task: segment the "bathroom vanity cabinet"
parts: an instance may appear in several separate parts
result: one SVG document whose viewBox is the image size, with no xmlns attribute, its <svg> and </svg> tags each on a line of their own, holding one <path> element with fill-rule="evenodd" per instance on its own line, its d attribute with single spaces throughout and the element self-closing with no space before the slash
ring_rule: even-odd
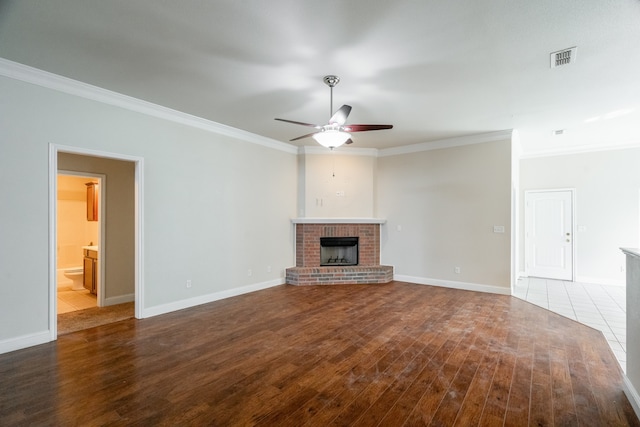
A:
<svg viewBox="0 0 640 427">
<path fill-rule="evenodd" d="M 84 287 L 92 293 L 95 294 L 97 293 L 97 263 L 98 255 L 97 251 L 86 249 L 84 249 Z"/>
</svg>

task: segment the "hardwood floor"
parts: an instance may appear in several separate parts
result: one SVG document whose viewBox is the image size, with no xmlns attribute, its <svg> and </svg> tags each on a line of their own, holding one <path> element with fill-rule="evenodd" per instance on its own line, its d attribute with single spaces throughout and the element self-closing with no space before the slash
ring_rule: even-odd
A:
<svg viewBox="0 0 640 427">
<path fill-rule="evenodd" d="M 354 425 L 371 426 L 430 425 L 453 426 L 533 425 L 640 426 L 622 390 L 622 373 L 601 332 L 515 298 L 397 282 L 385 285 L 352 285 L 305 287 L 281 286 L 141 321 L 133 319 L 61 336 L 56 342 L 0 355 L 0 425 L 234 425 L 295 426 Z"/>
</svg>

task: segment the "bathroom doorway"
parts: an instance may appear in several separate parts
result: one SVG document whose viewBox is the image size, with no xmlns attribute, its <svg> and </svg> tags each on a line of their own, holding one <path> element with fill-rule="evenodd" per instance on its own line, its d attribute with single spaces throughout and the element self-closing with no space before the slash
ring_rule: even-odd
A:
<svg viewBox="0 0 640 427">
<path fill-rule="evenodd" d="M 101 273 L 104 260 L 100 257 L 102 247 L 105 214 L 104 201 L 101 195 L 107 182 L 104 175 L 91 173 L 59 170 L 57 176 L 57 243 L 56 247 L 57 257 L 56 273 L 57 307 L 57 315 L 104 306 L 103 279 Z"/>
<path fill-rule="evenodd" d="M 57 339 L 59 333 L 68 333 L 134 317 L 142 318 L 142 300 L 143 286 L 141 262 L 142 254 L 142 176 L 143 158 L 60 145 L 50 144 L 49 199 L 50 229 L 49 260 L 49 312 L 51 341 Z M 98 182 L 97 215 L 100 232 L 96 242 L 89 239 L 88 243 L 97 243 L 97 245 L 82 244 L 81 249 L 84 273 L 86 259 L 85 254 L 96 258 L 96 273 L 95 307 L 66 313 L 58 315 L 57 280 L 57 270 L 59 253 L 58 234 L 58 207 L 57 190 L 59 174 L 89 177 Z M 94 254 L 88 254 L 83 251 L 95 249 Z M 85 215 L 95 214 L 87 211 L 85 201 Z M 89 184 L 96 185 L 88 179 L 83 185 Z"/>
</svg>

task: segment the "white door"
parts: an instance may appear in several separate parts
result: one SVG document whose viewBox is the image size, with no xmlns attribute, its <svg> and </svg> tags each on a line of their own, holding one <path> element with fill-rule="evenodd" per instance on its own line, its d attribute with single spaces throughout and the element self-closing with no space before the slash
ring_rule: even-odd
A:
<svg viewBox="0 0 640 427">
<path fill-rule="evenodd" d="M 560 190 L 558 191 L 529 191 L 525 193 L 525 252 L 526 272 L 530 276 L 563 280 L 573 280 L 573 190 Z"/>
</svg>

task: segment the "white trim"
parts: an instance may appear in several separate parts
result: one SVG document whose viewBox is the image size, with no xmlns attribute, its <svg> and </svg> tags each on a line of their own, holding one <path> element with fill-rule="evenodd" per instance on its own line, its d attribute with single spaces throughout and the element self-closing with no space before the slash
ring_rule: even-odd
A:
<svg viewBox="0 0 640 427">
<path fill-rule="evenodd" d="M 640 396 L 634 386 L 625 374 L 623 377 L 623 389 L 624 393 L 628 399 L 637 417 L 640 418 Z"/>
<path fill-rule="evenodd" d="M 144 158 L 139 158 L 135 161 L 134 184 L 134 198 L 135 202 L 134 211 L 135 233 L 134 240 L 135 250 L 134 259 L 135 277 L 134 316 L 139 319 L 142 318 L 143 307 L 145 302 L 144 295 L 145 288 L 144 283 L 144 199 Z"/>
<path fill-rule="evenodd" d="M 599 278 L 584 276 L 578 276 L 572 281 L 575 283 L 594 284 L 606 286 L 618 287 L 622 287 L 627 286 L 623 279 L 623 281 L 607 278 Z M 519 271 L 517 279 L 524 279 L 529 277 L 525 271 Z M 558 280 L 556 279 L 550 279 L 553 280 Z"/>
<path fill-rule="evenodd" d="M 144 208 L 143 178 L 144 158 L 135 156 L 50 143 L 49 148 L 49 274 L 49 341 L 57 340 L 57 291 L 56 287 L 57 263 L 57 215 L 56 211 L 57 203 L 57 182 L 58 166 L 57 157 L 60 152 L 133 162 L 135 167 L 134 176 L 134 258 L 135 270 L 134 285 L 135 317 L 140 318 L 143 311 L 144 293 L 143 258 L 144 249 L 143 230 L 144 226 L 142 213 Z M 101 273 L 101 278 L 105 277 Z"/>
<path fill-rule="evenodd" d="M 620 248 L 621 251 L 626 255 L 632 256 L 633 257 L 640 258 L 640 249 L 636 248 Z"/>
<path fill-rule="evenodd" d="M 57 175 L 58 171 L 57 162 L 57 149 L 54 144 L 49 144 L 49 192 L 48 203 L 49 225 L 48 253 L 49 265 L 49 282 L 48 286 L 49 294 L 49 311 L 48 316 L 49 320 L 48 341 L 53 341 L 57 339 Z M 33 345 L 37 344 L 30 344 L 25 346 Z"/>
<path fill-rule="evenodd" d="M 42 344 L 52 341 L 50 338 L 51 334 L 49 330 L 16 337 L 15 337 L 0 341 L 0 354 L 2 354 Z"/>
<path fill-rule="evenodd" d="M 450 148 L 475 144 L 504 140 L 511 140 L 513 131 L 512 129 L 498 131 L 444 139 L 397 147 L 378 150 L 378 156 L 382 157 L 400 155 L 446 148 Z"/>
<path fill-rule="evenodd" d="M 135 301 L 135 293 L 130 293 L 132 294 L 127 294 L 113 297 L 105 298 L 104 302 L 104 306 L 108 306 L 120 304 L 124 303 L 133 302 Z"/>
<path fill-rule="evenodd" d="M 160 305 L 144 309 L 141 318 L 146 318 L 164 314 L 175 311 L 189 308 L 200 305 L 209 303 L 220 300 L 273 287 L 285 284 L 285 278 L 279 278 L 273 280 L 226 290 L 191 298 Z"/>
<path fill-rule="evenodd" d="M 416 284 L 438 286 L 447 288 L 472 291 L 495 294 L 506 295 L 511 295 L 511 291 L 509 287 L 504 287 L 492 285 L 462 282 L 438 279 L 426 278 L 402 275 L 394 275 L 394 280 L 397 281 L 407 282 Z"/>
<path fill-rule="evenodd" d="M 387 219 L 373 218 L 334 218 L 306 217 L 301 218 L 292 218 L 291 221 L 294 224 L 385 224 Z"/>
<path fill-rule="evenodd" d="M 631 143 L 612 144 L 600 145 L 589 145 L 569 147 L 541 150 L 523 153 L 520 157 L 520 159 L 528 159 L 544 157 L 548 157 L 579 154 L 606 151 L 624 150 L 625 149 L 640 148 L 640 142 L 635 142 Z"/>
<path fill-rule="evenodd" d="M 87 156 L 100 157 L 110 159 L 118 160 L 135 162 L 145 160 L 142 157 L 124 154 L 108 152 L 86 148 L 74 146 L 62 145 L 63 144 L 50 143 L 50 145 L 56 148 L 57 152 L 62 152 L 66 153 L 83 155 Z"/>
<path fill-rule="evenodd" d="M 511 220 L 510 265 L 511 289 L 512 294 L 514 293 L 518 278 L 518 271 L 520 259 L 520 251 L 521 225 L 519 219 L 521 218 L 520 205 L 521 190 L 520 187 L 520 163 L 519 159 L 521 151 L 521 145 L 519 133 L 516 129 L 512 132 L 511 147 Z"/>
<path fill-rule="evenodd" d="M 299 150 L 296 146 L 225 125 L 192 115 L 135 98 L 41 70 L 5 59 L 0 57 L 0 75 L 72 95 L 129 110 L 218 134 L 240 139 L 252 143 L 274 149 L 296 154 Z"/>
<path fill-rule="evenodd" d="M 625 278 L 619 279 L 606 278 L 602 278 L 586 276 L 576 276 L 574 280 L 576 282 L 581 283 L 594 284 L 606 286 L 622 287 L 626 286 L 625 282 Z"/>
</svg>

